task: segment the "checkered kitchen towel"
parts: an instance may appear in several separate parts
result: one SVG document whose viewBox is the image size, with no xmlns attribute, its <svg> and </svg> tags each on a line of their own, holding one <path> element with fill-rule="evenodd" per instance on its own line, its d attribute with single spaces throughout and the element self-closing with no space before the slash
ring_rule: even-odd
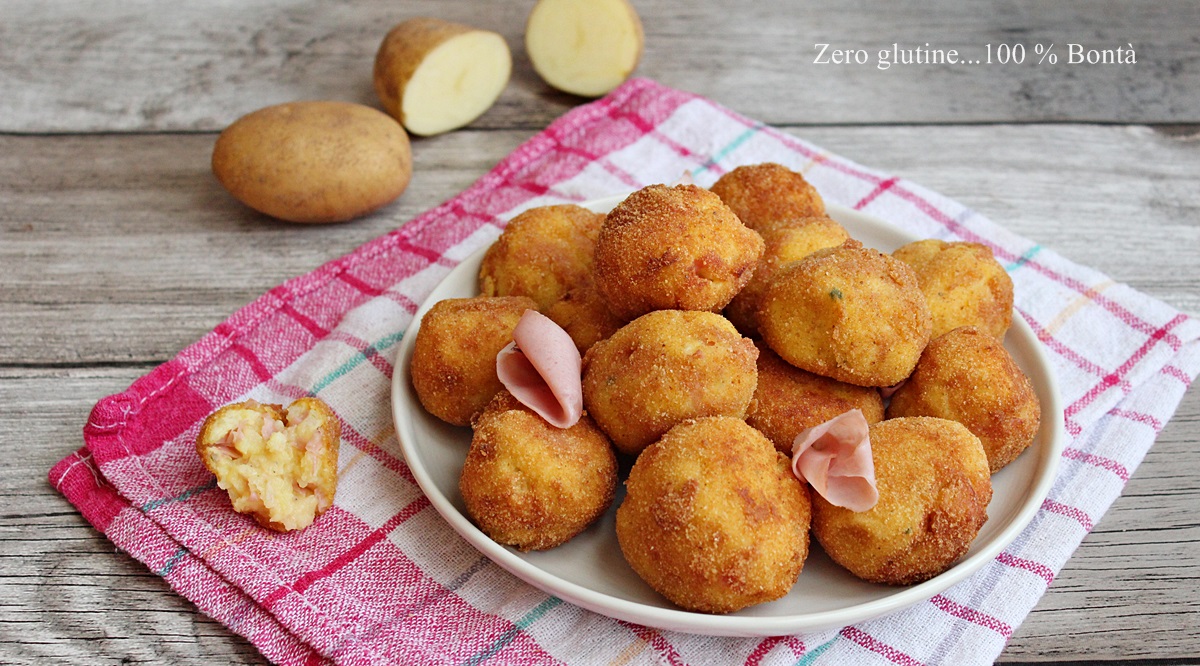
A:
<svg viewBox="0 0 1200 666">
<path fill-rule="evenodd" d="M 522 146 L 464 193 L 352 253 L 271 290 L 122 393 L 99 401 L 84 429 L 85 446 L 51 469 L 50 480 L 99 530 L 209 614 L 252 642 L 277 663 L 735 663 L 990 664 L 1082 539 L 1117 496 L 1200 369 L 1200 322 L 1008 232 L 961 205 L 909 182 L 870 170 L 693 95 L 636 78 L 601 100 L 574 109 Z M 975 575 L 931 599 L 893 615 L 836 630 L 776 638 L 720 638 L 666 632 L 609 619 L 542 593 L 498 568 L 457 536 L 431 507 L 401 457 L 388 406 L 395 349 L 417 306 L 458 261 L 496 238 L 506 219 L 530 206 L 592 199 L 679 177 L 686 170 L 706 185 L 737 164 L 778 161 L 804 173 L 829 201 L 863 210 L 921 236 L 988 243 L 1014 278 L 1018 309 L 1049 350 L 1060 382 L 1069 440 L 1050 496 L 1018 539 Z M 285 403 L 304 395 L 319 395 L 344 420 L 337 504 L 314 525 L 299 533 L 275 535 L 236 513 L 192 449 L 200 423 L 216 407 L 245 398 Z"/>
</svg>

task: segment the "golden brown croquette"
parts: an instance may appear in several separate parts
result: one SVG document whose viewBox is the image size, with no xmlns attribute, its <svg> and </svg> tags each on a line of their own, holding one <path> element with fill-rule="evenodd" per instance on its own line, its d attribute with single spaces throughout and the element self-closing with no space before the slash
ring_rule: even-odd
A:
<svg viewBox="0 0 1200 666">
<path fill-rule="evenodd" d="M 986 245 L 967 242 L 949 242 L 933 239 L 927 239 L 907 244 L 894 251 L 891 256 L 904 262 L 913 268 L 932 314 L 934 338 L 960 326 L 976 326 L 998 338 L 1003 338 L 1011 324 L 1013 305 L 1013 285 L 1010 277 Z"/>
<path fill-rule="evenodd" d="M 813 534 L 827 554 L 857 577 L 873 582 L 900 585 L 922 582 L 945 571 L 965 554 L 986 520 L 992 489 L 986 456 L 980 441 L 958 422 L 929 417 L 888 419 L 870 427 L 869 435 L 880 501 L 872 508 L 862 513 L 836 506 L 813 493 Z"/>
<path fill-rule="evenodd" d="M 908 376 L 930 338 L 931 316 L 912 270 L 905 264 L 851 239 L 839 247 L 820 250 L 784 270 L 769 284 L 760 301 L 758 324 L 764 339 L 775 352 L 790 363 L 811 372 L 860 386 L 892 386 Z"/>
<path fill-rule="evenodd" d="M 585 408 L 623 454 L 635 455 L 680 421 L 703 416 L 726 415 L 742 419 L 755 390 L 757 350 L 752 341 L 743 338 L 727 320 L 713 312 L 662 310 L 644 315 L 623 327 L 607 339 L 594 344 L 583 358 L 583 388 Z"/>
<path fill-rule="evenodd" d="M 824 216 L 826 211 L 824 201 L 816 189 L 799 173 L 779 164 L 769 163 L 740 166 L 721 176 L 710 188 L 738 217 L 746 226 L 758 230 L 768 224 L 784 220 Z"/>
<path fill-rule="evenodd" d="M 743 225 L 718 197 L 705 189 L 688 185 L 674 186 L 652 185 L 633 193 L 610 211 L 600 231 L 595 253 L 594 280 L 598 290 L 613 313 L 627 321 L 654 310 L 666 309 L 720 311 L 749 280 L 763 249 L 763 238 Z"/>
<path fill-rule="evenodd" d="M 734 417 L 709 417 L 679 423 L 640 455 L 629 474 L 626 497 L 617 511 L 616 527 L 619 546 L 633 570 L 655 590 L 683 609 L 709 613 L 726 613 L 782 597 L 793 587 L 808 554 L 811 505 L 808 489 L 791 472 L 790 459 L 778 453 L 763 435 Z"/>
<path fill-rule="evenodd" d="M 982 441 L 993 474 L 1007 465 L 1032 444 L 1040 426 L 1040 402 L 1029 379 L 997 338 L 977 327 L 960 327 L 934 339 L 923 353 L 912 376 L 892 397 L 888 410 L 888 417 L 917 416 L 934 416 L 960 422 Z"/>
<path fill-rule="evenodd" d="M 750 280 L 725 308 L 724 314 L 744 335 L 756 337 L 758 333 L 757 312 L 760 299 L 767 286 L 780 271 L 817 250 L 840 245 L 851 237 L 840 224 L 828 217 L 813 217 L 788 219 L 765 224 L 757 229 L 764 240 L 764 252 L 757 264 Z"/>
<path fill-rule="evenodd" d="M 548 549 L 566 542 L 584 530 L 609 508 L 614 498 L 617 480 L 617 461 L 609 441 L 587 415 L 570 428 L 563 429 L 554 426 L 515 399 L 506 391 L 501 391 L 475 419 L 472 441 L 461 473 L 459 486 L 469 517 L 493 540 L 525 551 Z"/>
<path fill-rule="evenodd" d="M 539 310 L 543 310 L 561 298 L 571 289 L 580 285 L 590 283 L 596 239 L 605 216 L 576 205 L 567 204 L 531 208 L 515 216 L 485 254 L 479 272 L 479 292 L 485 296 L 528 296 L 536 302 Z"/>
<path fill-rule="evenodd" d="M 852 409 L 860 409 L 869 425 L 884 420 L 884 403 L 877 388 L 856 386 L 811 373 L 788 364 L 763 344 L 759 343 L 757 387 L 746 414 L 746 421 L 770 439 L 779 451 L 790 456 L 795 438 L 804 430 L 818 425 Z"/>
<path fill-rule="evenodd" d="M 524 312 L 529 309 L 536 309 L 536 303 L 528 297 L 481 297 L 446 299 L 435 304 L 423 317 L 414 343 L 410 372 L 413 386 L 421 403 L 429 413 L 453 425 L 468 425 L 472 419 L 503 387 L 496 374 L 496 354 L 512 340 L 512 332 Z"/>
</svg>

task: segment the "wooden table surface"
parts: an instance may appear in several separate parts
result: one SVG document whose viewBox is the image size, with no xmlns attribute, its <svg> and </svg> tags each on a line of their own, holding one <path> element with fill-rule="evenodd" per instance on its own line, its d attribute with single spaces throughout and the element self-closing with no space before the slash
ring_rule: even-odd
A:
<svg viewBox="0 0 1200 666">
<path fill-rule="evenodd" d="M 522 44 L 523 22 L 533 2 L 294 0 L 160 2 L 129 0 L 8 0 L 0 5 L 0 460 L 0 663 L 262 663 L 254 647 L 208 618 L 89 526 L 45 479 L 52 464 L 82 444 L 81 429 L 92 405 L 161 363 L 263 291 L 355 248 L 459 192 L 547 123 L 583 100 L 551 91 L 533 73 Z M 748 3 L 633 0 L 645 23 L 646 49 L 637 73 L 707 97 L 862 163 L 904 176 L 971 206 L 1014 231 L 1195 316 L 1200 308 L 1200 2 L 1130 3 L 1116 0 Z M 376 105 L 370 81 L 374 51 L 390 25 L 419 14 L 459 20 L 502 33 L 514 51 L 514 77 L 494 108 L 466 129 L 414 142 L 415 173 L 408 191 L 391 206 L 343 226 L 297 226 L 271 221 L 235 203 L 212 178 L 208 161 L 216 134 L 236 117 L 265 105 L 297 99 L 340 99 Z M 1200 393 L 1192 389 L 1130 481 L 1008 644 L 1001 662 L 1108 660 L 1141 664 L 1200 659 L 1200 480 Z M 1022 63 L 877 65 L 879 50 L 926 45 L 977 59 L 1022 44 Z M 1072 63 L 1072 43 L 1081 50 L 1132 50 L 1136 63 Z M 867 64 L 817 64 L 821 44 L 867 52 Z"/>
</svg>

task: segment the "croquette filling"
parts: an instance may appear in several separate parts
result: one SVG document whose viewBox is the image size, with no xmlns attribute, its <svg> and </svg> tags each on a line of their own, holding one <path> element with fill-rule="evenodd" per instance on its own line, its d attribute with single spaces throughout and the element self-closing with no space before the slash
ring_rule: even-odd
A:
<svg viewBox="0 0 1200 666">
<path fill-rule="evenodd" d="M 217 423 L 207 450 L 210 466 L 218 478 L 218 486 L 228 491 L 236 511 L 264 515 L 289 530 L 303 528 L 312 523 L 318 512 L 328 508 L 332 499 L 323 492 L 319 483 L 322 460 L 329 444 L 321 418 L 303 405 L 294 405 L 287 410 L 284 421 L 277 419 L 270 413 L 252 408 L 233 410 Z"/>
</svg>

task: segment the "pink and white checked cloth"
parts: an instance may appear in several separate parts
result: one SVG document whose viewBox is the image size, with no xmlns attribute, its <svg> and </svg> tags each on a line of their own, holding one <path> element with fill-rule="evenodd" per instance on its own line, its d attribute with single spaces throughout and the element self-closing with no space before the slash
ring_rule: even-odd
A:
<svg viewBox="0 0 1200 666">
<path fill-rule="evenodd" d="M 98 402 L 84 429 L 85 446 L 53 467 L 49 479 L 98 529 L 210 615 L 253 642 L 269 660 L 279 663 L 723 663 L 990 664 L 1085 535 L 1115 499 L 1200 370 L 1200 322 L 1007 231 L 967 208 L 915 184 L 870 170 L 690 94 L 636 78 L 601 100 L 574 109 L 522 146 L 464 193 L 352 253 L 269 291 L 125 391 Z M 975 575 L 924 603 L 883 618 L 827 632 L 776 638 L 719 638 L 658 631 L 593 614 L 534 589 L 494 565 L 457 536 L 430 506 L 402 460 L 388 407 L 393 353 L 417 306 L 458 261 L 496 238 L 506 219 L 530 206 L 598 198 L 691 173 L 705 185 L 735 165 L 778 161 L 804 173 L 830 201 L 869 212 L 920 236 L 978 241 L 989 245 L 1014 278 L 1018 308 L 1051 353 L 1062 393 L 1069 440 L 1050 496 L 1018 539 Z M 332 406 L 344 422 L 337 505 L 303 533 L 273 534 L 234 512 L 192 449 L 203 417 L 220 405 L 247 398 L 284 403 L 303 395 L 318 395 Z"/>
</svg>

